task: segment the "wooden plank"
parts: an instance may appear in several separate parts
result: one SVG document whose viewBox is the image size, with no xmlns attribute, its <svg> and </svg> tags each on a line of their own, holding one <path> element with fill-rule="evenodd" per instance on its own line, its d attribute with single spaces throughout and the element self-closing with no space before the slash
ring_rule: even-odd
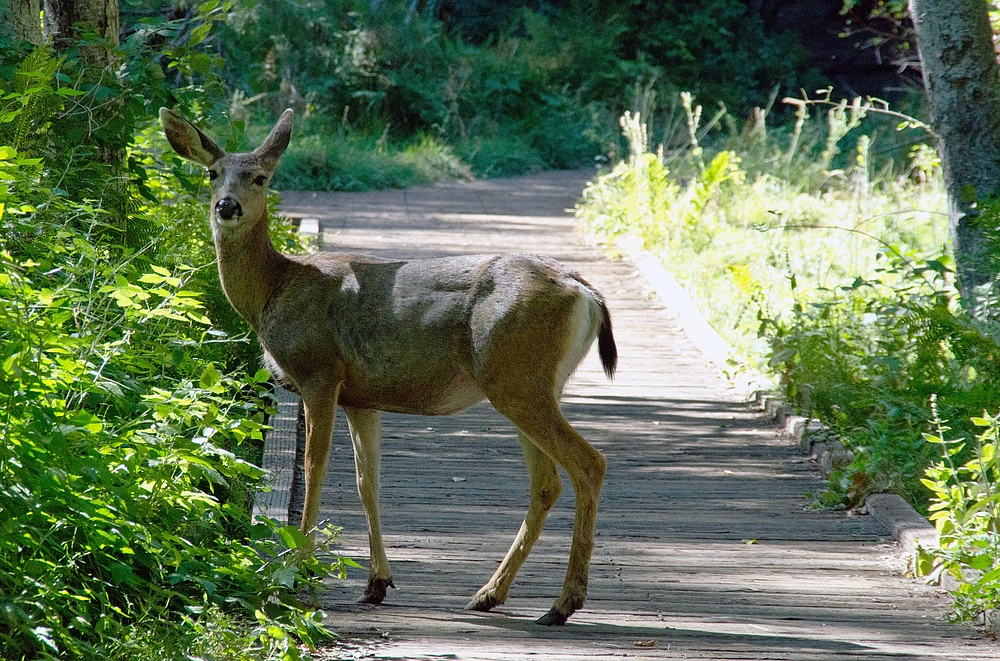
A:
<svg viewBox="0 0 1000 661">
<path fill-rule="evenodd" d="M 271 428 L 267 433 L 266 441 L 267 445 L 261 467 L 268 472 L 268 490 L 256 493 L 252 517 L 262 516 L 274 519 L 283 524 L 287 523 L 290 503 L 296 448 L 295 428 L 298 409 L 298 397 L 281 387 L 276 387 L 275 402 L 277 413 L 271 417 L 269 424 Z"/>
</svg>

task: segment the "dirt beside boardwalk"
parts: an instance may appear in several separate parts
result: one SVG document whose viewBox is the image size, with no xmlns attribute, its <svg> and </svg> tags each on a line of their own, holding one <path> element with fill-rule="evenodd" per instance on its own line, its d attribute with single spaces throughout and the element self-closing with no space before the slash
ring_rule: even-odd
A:
<svg viewBox="0 0 1000 661">
<path fill-rule="evenodd" d="M 947 595 L 903 575 L 904 563 L 886 531 L 870 518 L 812 509 L 805 494 L 823 486 L 799 450 L 723 381 L 692 345 L 675 316 L 658 301 L 628 261 L 608 261 L 585 243 L 565 209 L 571 207 L 593 172 L 577 171 L 372 193 L 285 193 L 282 211 L 295 218 L 319 218 L 325 249 L 378 254 L 400 259 L 485 252 L 531 251 L 550 255 L 571 265 L 608 297 L 621 359 L 616 380 L 607 381 L 593 352 L 567 386 L 565 416 L 608 460 L 587 604 L 565 627 L 543 628 L 533 624 L 559 594 L 569 552 L 573 512 L 573 492 L 568 482 L 536 547 L 519 574 L 507 604 L 487 614 L 464 611 L 463 606 L 492 573 L 514 537 L 528 504 L 527 476 L 513 426 L 485 403 L 456 416 L 431 418 L 385 414 L 381 514 L 395 584 L 382 607 L 358 606 L 367 573 L 332 582 L 320 599 L 341 642 L 322 651 L 321 658 L 438 659 L 526 659 L 641 658 L 838 660 L 889 659 L 998 659 L 1000 648 L 971 629 L 946 622 Z M 342 415 L 337 423 L 320 517 L 344 528 L 344 553 L 367 564 L 367 534 L 354 480 L 352 455 Z"/>
</svg>

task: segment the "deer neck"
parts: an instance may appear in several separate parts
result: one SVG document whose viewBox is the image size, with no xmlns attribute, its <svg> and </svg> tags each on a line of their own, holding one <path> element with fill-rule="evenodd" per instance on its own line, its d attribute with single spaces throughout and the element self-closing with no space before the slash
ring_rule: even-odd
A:
<svg viewBox="0 0 1000 661">
<path fill-rule="evenodd" d="M 213 233 L 218 260 L 220 278 L 225 295 L 235 309 L 250 325 L 255 331 L 259 330 L 264 309 L 280 282 L 290 260 L 275 249 L 268 236 L 268 221 L 266 217 L 262 220 L 254 223 L 243 230 L 216 227 Z"/>
</svg>

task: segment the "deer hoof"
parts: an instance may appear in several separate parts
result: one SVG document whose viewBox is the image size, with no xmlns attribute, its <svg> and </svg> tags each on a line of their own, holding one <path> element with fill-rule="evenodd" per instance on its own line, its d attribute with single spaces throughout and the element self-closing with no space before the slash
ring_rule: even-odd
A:
<svg viewBox="0 0 1000 661">
<path fill-rule="evenodd" d="M 560 626 L 565 624 L 569 616 L 554 609 L 552 609 L 536 621 L 536 624 L 544 626 Z"/>
<path fill-rule="evenodd" d="M 369 604 L 376 605 L 381 604 L 385 597 L 388 587 L 396 588 L 391 578 L 384 579 L 380 578 L 370 578 L 367 585 L 363 596 L 356 601 L 360 604 Z"/>
<path fill-rule="evenodd" d="M 478 595 L 471 600 L 466 606 L 466 610 L 485 612 L 489 611 L 495 607 L 500 605 L 503 603 L 494 596 L 486 594 L 488 595 Z"/>
</svg>

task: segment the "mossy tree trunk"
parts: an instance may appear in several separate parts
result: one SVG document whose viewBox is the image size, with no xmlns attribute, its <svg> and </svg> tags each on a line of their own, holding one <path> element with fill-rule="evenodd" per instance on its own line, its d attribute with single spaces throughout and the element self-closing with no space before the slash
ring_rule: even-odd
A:
<svg viewBox="0 0 1000 661">
<path fill-rule="evenodd" d="M 150 227 L 148 219 L 141 216 L 130 177 L 127 146 L 134 128 L 134 120 L 125 109 L 129 101 L 121 95 L 113 95 L 95 109 L 87 125 L 78 127 L 91 133 L 86 145 L 92 150 L 87 156 L 75 151 L 70 157 L 84 160 L 75 171 L 77 176 L 73 179 L 76 189 L 69 191 L 71 195 L 99 200 L 101 208 L 108 214 L 106 226 L 113 229 L 103 238 L 130 249 L 136 249 L 148 243 Z M 123 90 L 118 77 L 121 63 L 120 42 L 120 14 L 117 0 L 44 0 L 44 37 L 57 53 L 78 57 L 83 64 L 78 82 L 85 88 L 105 87 Z M 80 41 L 86 35 L 95 35 L 105 43 L 95 43 L 93 39 Z"/>
<path fill-rule="evenodd" d="M 120 18 L 117 0 L 44 0 L 44 34 L 46 41 L 51 43 L 57 52 L 62 52 L 76 44 L 79 35 L 74 32 L 75 26 L 86 25 L 113 46 L 117 46 L 119 42 Z M 99 47 L 83 48 L 83 55 L 90 65 L 103 66 L 115 63 L 115 56 L 111 50 Z"/>
<path fill-rule="evenodd" d="M 37 45 L 42 43 L 40 4 L 39 0 L 0 0 L 0 30 L 3 36 L 19 42 L 27 42 Z"/>
<path fill-rule="evenodd" d="M 984 213 L 986 207 L 1000 195 L 1000 68 L 994 48 L 988 12 L 988 0 L 910 0 L 910 12 L 914 22 L 933 129 L 936 135 L 948 195 L 951 236 L 957 267 L 960 291 L 968 305 L 975 305 L 983 286 L 992 282 L 1000 270 L 996 253 L 998 232 L 995 213 Z"/>
</svg>

